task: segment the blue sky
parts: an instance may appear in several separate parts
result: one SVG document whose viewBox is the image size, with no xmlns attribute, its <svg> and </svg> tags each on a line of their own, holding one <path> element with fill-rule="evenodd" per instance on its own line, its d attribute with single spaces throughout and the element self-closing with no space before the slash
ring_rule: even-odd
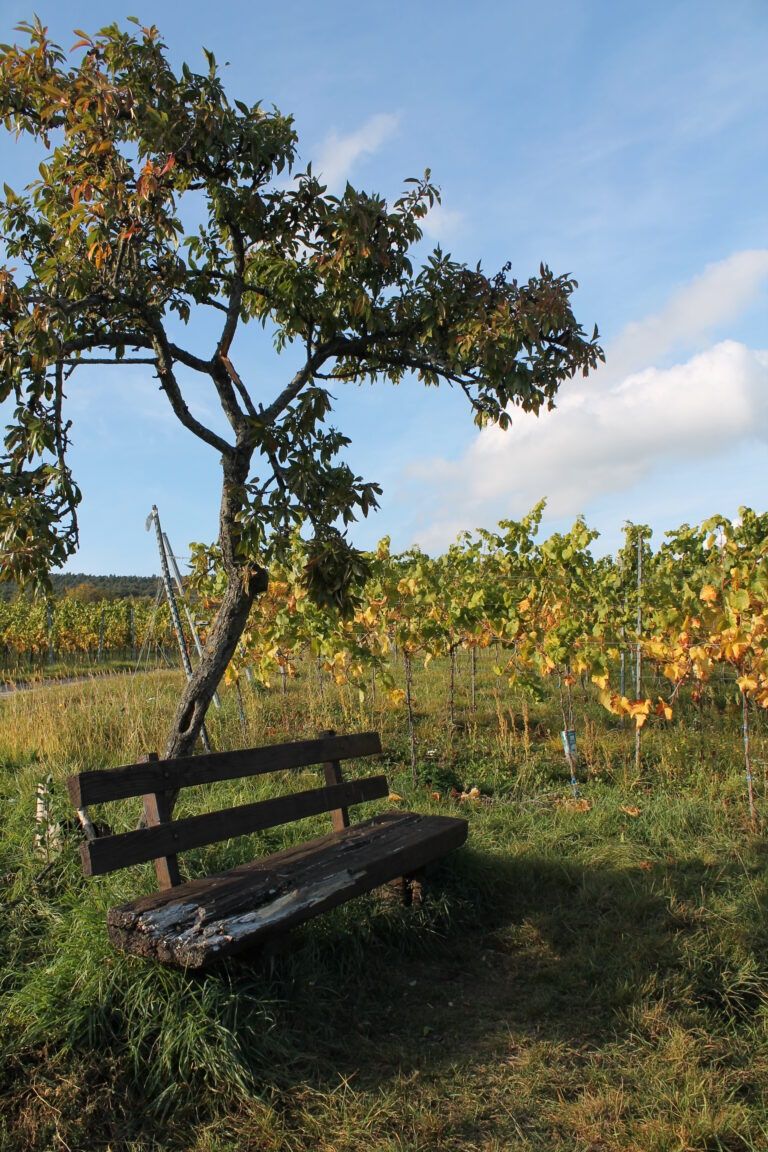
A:
<svg viewBox="0 0 768 1152">
<path fill-rule="evenodd" d="M 618 3 L 613 0 L 556 0 L 459 3 L 451 0 L 394 0 L 386 6 L 346 2 L 184 4 L 23 3 L 0 2 L 0 40 L 14 40 L 13 26 L 36 11 L 66 48 L 76 27 L 91 31 L 130 12 L 159 26 L 175 61 L 203 67 L 202 44 L 224 62 L 230 95 L 274 104 L 296 117 L 302 163 L 311 160 L 334 188 L 350 182 L 396 197 L 403 179 L 431 168 L 444 204 L 427 224 L 428 240 L 491 272 L 509 259 L 519 279 L 536 271 L 541 260 L 580 281 L 573 308 L 585 327 L 598 323 L 608 362 L 594 377 L 566 384 L 554 413 L 515 419 L 511 433 L 477 432 L 463 398 L 446 389 L 425 390 L 414 384 L 338 389 L 334 421 L 353 438 L 346 457 L 357 471 L 383 484 L 382 510 L 351 531 L 362 547 L 389 533 L 395 547 L 443 548 L 457 532 L 523 514 L 543 495 L 550 501 L 544 531 L 563 528 L 580 512 L 601 532 L 600 549 L 615 548 L 625 519 L 652 523 L 657 543 L 664 529 L 748 504 L 762 510 L 768 505 L 768 5 L 762 0 Z M 134 367 L 74 378 L 70 393 L 75 469 L 83 490 L 80 552 L 68 566 L 77 572 L 155 572 L 154 538 L 144 532 L 144 519 L 154 502 L 178 553 L 192 540 L 211 540 L 217 531 L 218 469 L 215 453 L 178 427 L 150 375 Z M 278 391 L 292 373 L 291 355 L 279 359 L 256 332 L 238 345 L 238 368 L 261 400 Z M 0 138 L 2 178 L 17 187 L 30 175 L 30 149 Z M 191 399 L 201 413 L 210 411 L 210 400 L 197 389 Z M 204 333 L 194 333 L 200 351 L 207 351 Z"/>
</svg>

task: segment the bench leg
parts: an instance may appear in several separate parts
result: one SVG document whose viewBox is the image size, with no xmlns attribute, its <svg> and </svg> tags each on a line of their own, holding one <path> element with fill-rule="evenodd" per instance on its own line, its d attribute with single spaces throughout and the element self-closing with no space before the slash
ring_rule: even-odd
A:
<svg viewBox="0 0 768 1152">
<path fill-rule="evenodd" d="M 406 877 L 400 876 L 388 882 L 386 886 L 392 894 L 392 897 L 405 907 L 410 906 L 411 900 L 411 894 L 409 881 Z"/>
<path fill-rule="evenodd" d="M 260 946 L 259 955 L 261 962 L 265 964 L 270 980 L 275 974 L 276 963 L 280 957 L 288 951 L 290 940 L 290 932 L 283 932 L 269 938 Z"/>
<path fill-rule="evenodd" d="M 424 871 L 420 870 L 397 878 L 390 882 L 390 888 L 400 900 L 403 907 L 421 906 L 425 897 L 425 886 Z"/>
<path fill-rule="evenodd" d="M 410 894 L 409 905 L 419 907 L 425 902 L 426 890 L 425 875 L 424 870 L 420 870 L 405 878 L 408 885 Z"/>
</svg>

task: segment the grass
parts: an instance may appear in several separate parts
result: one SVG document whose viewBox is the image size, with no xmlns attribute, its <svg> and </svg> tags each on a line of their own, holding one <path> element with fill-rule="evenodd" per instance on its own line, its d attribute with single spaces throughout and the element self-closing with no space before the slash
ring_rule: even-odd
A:
<svg viewBox="0 0 768 1152">
<path fill-rule="evenodd" d="M 178 656 L 174 651 L 155 650 L 140 657 L 137 653 L 109 651 L 100 660 L 91 653 L 61 655 L 52 660 L 42 655 L 30 658 L 0 661 L 0 686 L 10 688 L 42 685 L 51 682 L 102 676 L 118 673 L 131 673 L 173 667 Z"/>
<path fill-rule="evenodd" d="M 230 690 L 209 724 L 216 748 L 300 737 L 325 727 L 381 730 L 390 782 L 409 807 L 469 816 L 469 844 L 437 869 L 430 900 L 422 910 L 404 910 L 385 895 L 371 894 L 318 919 L 294 934 L 290 949 L 269 960 L 244 958 L 197 977 L 118 955 L 109 947 L 104 924 L 107 907 L 153 887 L 150 866 L 87 881 L 79 874 L 76 830 L 65 827 L 62 850 L 47 860 L 33 853 L 35 784 L 50 774 L 54 818 L 70 820 L 62 781 L 70 771 L 129 761 L 162 744 L 179 679 L 170 672 L 60 687 L 0 700 L 0 798 L 4 824 L 0 863 L 4 900 L 0 916 L 0 1148 L 15 1152 L 72 1149 L 303 1152 L 416 1152 L 513 1149 L 594 1152 L 757 1152 L 768 1146 L 768 847 L 762 830 L 747 823 L 736 711 L 706 709 L 702 719 L 644 733 L 643 773 L 635 777 L 633 733 L 580 701 L 581 807 L 570 794 L 553 701 L 530 707 L 526 725 L 520 701 L 506 699 L 485 669 L 476 716 L 464 708 L 461 730 L 448 727 L 442 673 L 417 677 L 419 785 L 412 787 L 403 713 L 322 684 L 311 667 L 283 693 L 243 691 L 243 717 Z M 234 863 L 325 827 L 319 820 L 187 854 L 189 873 Z M 219 785 L 216 803 L 275 793 L 279 780 Z M 132 826 L 137 808 L 126 802 L 103 812 L 115 828 Z M 474 805 L 450 799 L 450 787 L 479 786 L 486 799 Z M 181 802 L 191 812 L 210 801 L 191 788 Z M 765 733 L 756 722 L 754 758 L 765 759 Z M 765 781 L 757 796 L 765 811 Z"/>
</svg>

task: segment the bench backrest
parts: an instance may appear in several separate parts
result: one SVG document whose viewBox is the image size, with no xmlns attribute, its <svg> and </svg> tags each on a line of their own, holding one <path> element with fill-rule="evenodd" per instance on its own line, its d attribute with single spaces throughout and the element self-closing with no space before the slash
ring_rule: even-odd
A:
<svg viewBox="0 0 768 1152">
<path fill-rule="evenodd" d="M 349 825 L 347 809 L 351 805 L 384 797 L 389 793 L 384 775 L 343 782 L 339 761 L 381 753 L 378 733 L 338 735 L 328 733 L 316 739 L 251 749 L 164 760 L 151 757 L 145 762 L 107 770 L 85 772 L 69 777 L 67 784 L 71 800 L 76 808 L 138 796 L 142 796 L 147 827 L 91 840 L 80 846 L 84 874 L 101 874 L 154 859 L 160 887 L 165 888 L 180 883 L 177 853 L 329 811 L 336 831 Z M 185 787 L 322 764 L 326 786 L 173 821 L 170 798 Z"/>
</svg>

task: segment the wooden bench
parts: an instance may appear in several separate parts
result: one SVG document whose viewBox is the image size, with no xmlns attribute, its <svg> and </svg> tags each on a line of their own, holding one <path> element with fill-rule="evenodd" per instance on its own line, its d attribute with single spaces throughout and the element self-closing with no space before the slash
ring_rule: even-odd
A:
<svg viewBox="0 0 768 1152">
<path fill-rule="evenodd" d="M 84 872 L 90 877 L 153 860 L 160 890 L 109 910 L 107 921 L 110 940 L 121 950 L 176 966 L 200 969 L 219 959 L 253 947 L 353 897 L 401 877 L 405 888 L 410 877 L 466 840 L 467 820 L 391 810 L 350 826 L 349 806 L 389 796 L 389 787 L 383 774 L 344 782 L 339 761 L 381 753 L 380 739 L 376 733 L 337 735 L 329 732 L 320 738 L 260 748 L 166 760 L 149 757 L 146 762 L 108 770 L 84 772 L 68 779 L 69 794 L 76 809 L 141 795 L 147 827 L 90 840 L 80 845 Z M 216 875 L 181 882 L 178 853 L 327 812 L 331 813 L 333 832 Z M 172 798 L 182 788 L 318 765 L 323 769 L 325 786 L 208 813 L 172 819 Z"/>
</svg>

